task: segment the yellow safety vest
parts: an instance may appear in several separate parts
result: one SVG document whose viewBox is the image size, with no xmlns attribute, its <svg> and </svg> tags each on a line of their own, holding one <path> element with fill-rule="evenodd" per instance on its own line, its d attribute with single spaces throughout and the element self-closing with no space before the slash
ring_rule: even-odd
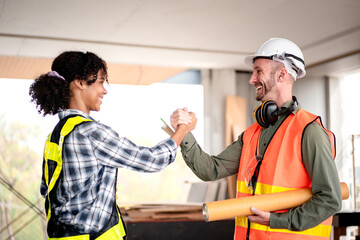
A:
<svg viewBox="0 0 360 240">
<path fill-rule="evenodd" d="M 50 133 L 45 144 L 43 169 L 45 181 L 47 185 L 48 189 L 45 206 L 48 224 L 48 233 L 51 232 L 52 224 L 54 220 L 52 217 L 51 202 L 51 196 L 54 192 L 57 186 L 57 183 L 62 171 L 62 162 L 63 143 L 66 136 L 78 125 L 84 122 L 93 121 L 78 115 L 72 115 L 60 120 L 51 134 Z M 95 238 L 97 240 L 122 240 L 126 235 L 125 227 L 115 202 L 113 213 L 117 215 L 115 223 L 109 221 L 110 225 L 105 229 L 101 230 L 102 234 Z M 74 230 L 69 230 L 66 234 L 71 236 L 48 237 L 49 240 L 88 240 L 93 239 L 89 234 L 77 234 Z M 65 225 L 62 233 L 67 231 Z"/>
</svg>

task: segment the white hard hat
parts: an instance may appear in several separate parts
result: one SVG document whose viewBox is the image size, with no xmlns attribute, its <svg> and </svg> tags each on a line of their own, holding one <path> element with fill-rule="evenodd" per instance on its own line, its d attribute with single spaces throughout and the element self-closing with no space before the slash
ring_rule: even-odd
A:
<svg viewBox="0 0 360 240">
<path fill-rule="evenodd" d="M 247 56 L 244 61 L 247 65 L 252 66 L 256 58 L 268 58 L 277 61 L 282 62 L 285 66 L 288 71 L 295 79 L 304 77 L 306 73 L 305 68 L 305 64 L 303 55 L 301 50 L 296 44 L 289 40 L 281 38 L 271 38 L 263 44 L 254 55 Z"/>
</svg>

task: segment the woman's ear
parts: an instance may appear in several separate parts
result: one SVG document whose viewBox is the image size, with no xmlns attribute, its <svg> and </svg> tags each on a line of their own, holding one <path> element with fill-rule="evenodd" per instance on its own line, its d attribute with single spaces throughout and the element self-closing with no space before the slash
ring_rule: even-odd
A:
<svg viewBox="0 0 360 240">
<path fill-rule="evenodd" d="M 80 89 L 84 89 L 85 85 L 83 80 L 78 79 L 74 79 L 73 81 L 75 86 Z"/>
</svg>

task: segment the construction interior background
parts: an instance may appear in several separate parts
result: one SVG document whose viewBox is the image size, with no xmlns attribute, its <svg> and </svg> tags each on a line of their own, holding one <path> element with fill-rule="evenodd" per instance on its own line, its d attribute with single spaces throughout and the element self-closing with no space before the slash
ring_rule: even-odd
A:
<svg viewBox="0 0 360 240">
<path fill-rule="evenodd" d="M 0 81 L 2 93 L 0 99 L 0 240 L 15 240 L 46 239 L 46 219 L 44 213 L 44 202 L 39 192 L 43 142 L 57 120 L 57 116 L 44 118 L 37 113 L 34 105 L 29 103 L 28 88 L 34 78 L 40 74 L 49 71 L 52 60 L 62 51 L 69 50 L 93 51 L 108 62 L 110 85 L 101 113 L 94 113 L 94 117 L 111 126 L 121 134 L 141 145 L 153 145 L 168 136 L 161 129 L 161 117 L 167 122 L 172 111 L 179 107 L 187 107 L 196 113 L 199 120 L 195 135 L 204 149 L 211 154 L 217 154 L 233 141 L 247 127 L 254 122 L 253 111 L 258 104 L 253 97 L 255 93 L 248 82 L 252 70 L 242 62 L 244 57 L 256 51 L 259 45 L 271 37 L 285 37 L 297 43 L 303 51 L 305 57 L 307 76 L 295 83 L 294 93 L 304 108 L 321 116 L 325 126 L 334 132 L 337 138 L 337 155 L 336 162 L 341 180 L 350 186 L 350 199 L 343 202 L 343 211 L 334 217 L 332 240 L 358 235 L 360 199 L 360 129 L 356 119 L 360 117 L 356 107 L 360 78 L 360 2 L 356 0 L 306 0 L 301 2 L 285 0 L 266 1 L 225 0 L 173 1 L 157 0 L 111 1 L 81 0 L 77 1 L 33 0 L 0 0 Z M 126 220 L 130 239 L 232 239 L 234 224 L 233 219 L 206 223 L 201 212 L 201 203 L 234 197 L 234 177 L 212 182 L 203 182 L 195 177 L 185 165 L 179 152 L 174 164 L 158 174 L 143 175 L 120 169 L 118 189 L 118 203 Z"/>
</svg>

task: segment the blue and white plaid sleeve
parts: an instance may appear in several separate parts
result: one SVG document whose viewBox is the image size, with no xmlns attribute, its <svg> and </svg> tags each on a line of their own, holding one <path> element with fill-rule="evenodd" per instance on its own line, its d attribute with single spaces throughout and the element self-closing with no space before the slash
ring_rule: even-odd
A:
<svg viewBox="0 0 360 240">
<path fill-rule="evenodd" d="M 125 137 L 120 137 L 117 132 L 116 132 L 106 125 L 96 122 L 92 122 L 81 126 L 83 133 L 88 136 L 91 142 L 95 156 L 102 165 L 118 168 L 125 168 L 141 172 L 156 172 L 160 171 L 173 162 L 175 159 L 177 151 L 177 145 L 173 139 L 169 138 L 150 148 L 146 147 L 138 146 Z"/>
</svg>

